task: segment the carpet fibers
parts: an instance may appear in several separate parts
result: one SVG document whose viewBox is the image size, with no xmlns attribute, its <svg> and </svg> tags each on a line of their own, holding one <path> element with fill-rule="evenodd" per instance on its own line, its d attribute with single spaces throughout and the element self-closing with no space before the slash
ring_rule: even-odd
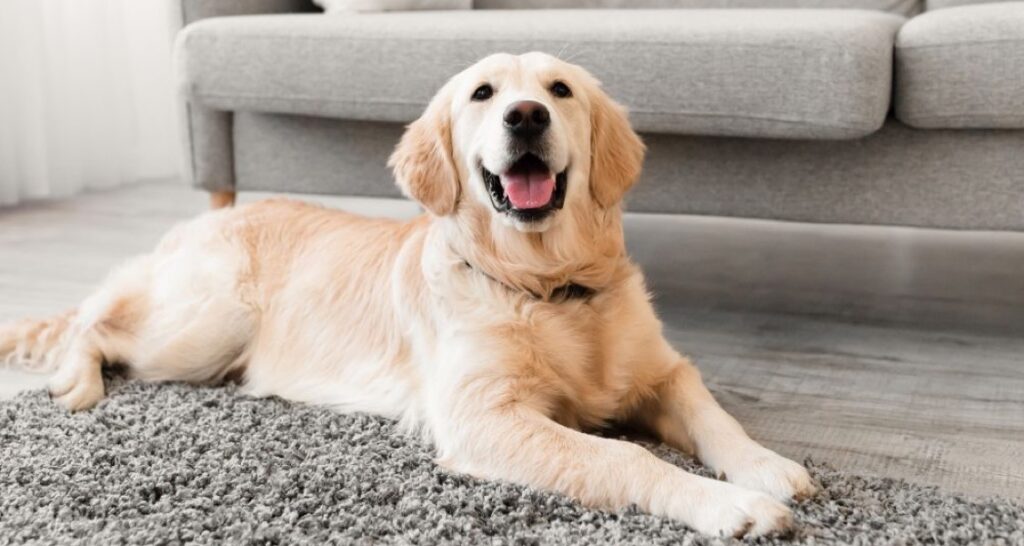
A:
<svg viewBox="0 0 1024 546">
<path fill-rule="evenodd" d="M 152 385 L 115 379 L 107 383 L 111 396 L 93 411 L 72 415 L 60 410 L 39 391 L 0 403 L 0 544 L 218 544 L 389 543 L 412 544 L 727 544 L 735 541 L 698 536 L 679 523 L 634 512 L 610 513 L 585 509 L 562 497 L 508 484 L 488 483 L 448 473 L 434 465 L 429 447 L 398 433 L 390 421 L 364 415 L 341 415 L 321 409 L 241 396 L 233 387 L 199 389 L 180 385 Z M 872 545 L 961 544 L 1024 544 L 1024 507 L 1009 500 L 965 498 L 893 480 L 853 476 L 810 462 L 811 473 L 825 486 L 821 495 L 796 507 L 798 529 L 790 536 L 750 540 L 756 544 L 847 544 Z M 699 471 L 694 462 L 666 448 L 650 446 L 660 456 L 686 469 Z"/>
</svg>

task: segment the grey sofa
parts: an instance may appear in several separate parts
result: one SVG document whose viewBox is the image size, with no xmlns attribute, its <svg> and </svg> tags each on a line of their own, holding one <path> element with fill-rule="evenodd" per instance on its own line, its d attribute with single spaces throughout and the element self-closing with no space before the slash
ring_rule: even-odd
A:
<svg viewBox="0 0 1024 546">
<path fill-rule="evenodd" d="M 238 191 L 264 190 L 374 196 L 399 196 L 384 163 L 406 123 L 418 116 L 436 89 L 451 75 L 491 52 L 543 50 L 585 66 L 604 82 L 611 95 L 630 107 L 632 121 L 650 147 L 643 178 L 626 203 L 631 211 L 749 217 L 816 222 L 899 225 L 963 229 L 1024 230 L 1024 2 L 983 3 L 953 0 L 477 0 L 472 11 L 323 15 L 305 0 L 179 0 L 184 27 L 176 46 L 176 70 L 182 96 L 188 176 L 224 204 Z"/>
</svg>

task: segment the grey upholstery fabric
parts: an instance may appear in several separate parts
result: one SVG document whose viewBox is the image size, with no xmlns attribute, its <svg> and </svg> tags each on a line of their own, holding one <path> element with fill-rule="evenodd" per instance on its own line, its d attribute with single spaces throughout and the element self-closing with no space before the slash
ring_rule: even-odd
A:
<svg viewBox="0 0 1024 546">
<path fill-rule="evenodd" d="M 1014 1 L 1021 1 L 1019 0 L 925 0 L 925 9 L 930 10 L 967 5 L 983 4 L 990 3 Z"/>
<path fill-rule="evenodd" d="M 872 224 L 964 229 L 1024 230 L 1024 185 L 1020 176 L 1024 169 L 1024 131 L 964 130 L 916 130 L 894 121 L 869 137 L 854 141 L 797 141 L 703 138 L 653 135 L 646 138 L 650 151 L 643 179 L 630 199 L 630 208 L 648 212 L 682 213 L 829 223 Z"/>
<path fill-rule="evenodd" d="M 472 9 L 472 0 L 313 0 L 314 3 L 323 8 L 325 12 L 333 14 L 337 13 L 366 12 L 384 12 L 430 10 L 465 10 Z"/>
<path fill-rule="evenodd" d="M 415 119 L 445 80 L 460 69 L 495 51 L 523 52 L 537 49 L 560 55 L 588 68 L 604 81 L 609 92 L 629 106 L 635 126 L 648 132 L 782 138 L 854 138 L 874 132 L 883 122 L 890 103 L 892 44 L 902 17 L 870 11 L 806 10 L 558 10 L 474 11 L 367 14 L 337 17 L 291 15 L 250 18 L 218 18 L 199 22 L 184 30 L 177 43 L 181 85 L 189 100 L 214 109 L 277 112 L 371 121 L 407 122 Z"/>
<path fill-rule="evenodd" d="M 210 191 L 229 190 L 234 186 L 234 178 L 233 113 L 214 110 L 195 104 L 181 104 L 182 126 L 183 173 L 187 181 Z"/>
<path fill-rule="evenodd" d="M 402 197 L 386 164 L 403 130 L 402 125 L 374 122 L 337 120 L 314 117 L 249 113 L 238 113 L 235 125 L 237 149 L 237 189 L 242 190 L 259 190 L 386 197 Z"/>
<path fill-rule="evenodd" d="M 281 13 L 294 13 L 315 11 L 316 7 L 312 4 L 311 0 L 170 0 L 181 10 L 182 20 L 186 24 L 202 19 L 211 17 Z"/>
<path fill-rule="evenodd" d="M 231 138 L 232 113 L 208 108 L 199 105 L 179 104 L 180 129 L 182 134 L 182 173 L 192 184 L 211 190 L 228 190 L 234 185 L 233 162 L 233 152 Z M 170 10 L 174 24 L 183 26 L 205 18 L 227 16 L 302 12 L 317 11 L 311 0 L 167 0 L 171 3 Z"/>
<path fill-rule="evenodd" d="M 793 141 L 644 134 L 649 150 L 642 181 L 631 192 L 627 207 L 633 211 L 701 214 L 833 223 L 880 224 L 967 229 L 1024 230 L 1024 187 L 1019 178 L 1024 169 L 1024 131 L 917 131 L 891 120 L 877 133 L 857 141 Z M 238 113 L 235 120 L 238 189 L 400 197 L 385 163 L 402 131 L 401 125 L 270 114 Z"/>
<path fill-rule="evenodd" d="M 919 0 L 474 0 L 474 8 L 479 9 L 573 9 L 577 8 L 592 9 L 694 9 L 771 8 L 775 9 L 796 8 L 825 9 L 862 9 L 886 11 L 903 15 L 911 15 L 919 12 L 921 8 Z"/>
<path fill-rule="evenodd" d="M 908 22 L 900 31 L 896 45 L 896 77 L 895 111 L 901 120 L 915 127 L 932 128 L 1024 128 L 1024 1 L 951 8 L 926 13 Z"/>
</svg>

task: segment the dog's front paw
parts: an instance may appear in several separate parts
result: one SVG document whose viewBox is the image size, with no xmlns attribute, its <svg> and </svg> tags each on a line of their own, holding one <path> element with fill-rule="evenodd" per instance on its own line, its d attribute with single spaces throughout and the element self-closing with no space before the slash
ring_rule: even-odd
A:
<svg viewBox="0 0 1024 546">
<path fill-rule="evenodd" d="M 708 535 L 739 538 L 747 535 L 751 537 L 783 532 L 791 528 L 793 522 L 792 513 L 786 506 L 765 494 L 720 482 L 711 482 L 708 493 L 704 498 L 690 500 L 697 504 L 695 513 L 688 523 L 697 531 Z"/>
<path fill-rule="evenodd" d="M 801 465 L 761 446 L 738 458 L 725 468 L 718 469 L 721 477 L 741 487 L 763 492 L 781 501 L 802 500 L 814 495 L 816 488 L 806 469 Z"/>
</svg>

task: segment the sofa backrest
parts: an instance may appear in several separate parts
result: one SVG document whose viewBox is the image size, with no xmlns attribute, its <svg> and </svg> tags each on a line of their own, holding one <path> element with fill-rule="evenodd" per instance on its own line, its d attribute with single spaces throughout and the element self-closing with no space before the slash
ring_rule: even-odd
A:
<svg viewBox="0 0 1024 546">
<path fill-rule="evenodd" d="M 1011 1 L 1017 1 L 1015 0 L 925 0 L 925 9 L 930 10 L 967 5 Z"/>
<path fill-rule="evenodd" d="M 212 17 L 241 15 L 310 12 L 315 11 L 317 7 L 309 0 L 171 0 L 172 9 L 179 10 L 182 24 L 188 24 L 198 20 Z"/>
<path fill-rule="evenodd" d="M 835 8 L 879 10 L 904 15 L 912 15 L 920 12 L 922 0 L 473 0 L 475 9 L 612 9 L 646 8 L 651 9 L 724 8 Z"/>
</svg>

